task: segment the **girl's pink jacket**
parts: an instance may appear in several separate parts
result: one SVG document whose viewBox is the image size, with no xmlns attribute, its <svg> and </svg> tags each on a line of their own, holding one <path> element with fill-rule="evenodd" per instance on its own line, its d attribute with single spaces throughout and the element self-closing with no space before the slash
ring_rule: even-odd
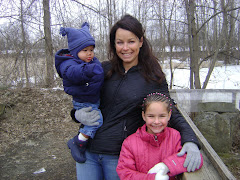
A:
<svg viewBox="0 0 240 180">
<path fill-rule="evenodd" d="M 156 174 L 147 174 L 150 169 L 155 165 L 160 162 L 162 162 L 167 165 L 170 171 L 168 174 L 171 179 L 175 179 L 174 175 L 175 176 L 184 172 L 187 172 L 187 168 L 184 168 L 183 166 L 186 156 L 178 157 L 177 154 L 182 148 L 181 143 L 181 138 L 180 134 L 177 130 L 167 127 L 165 128 L 163 132 L 157 135 L 150 134 L 146 132 L 146 124 L 137 130 L 137 132 L 131 135 L 124 140 L 121 151 L 117 167 L 117 172 L 121 180 L 154 180 Z M 200 169 L 202 166 L 203 160 L 201 155 L 201 162 Z"/>
</svg>

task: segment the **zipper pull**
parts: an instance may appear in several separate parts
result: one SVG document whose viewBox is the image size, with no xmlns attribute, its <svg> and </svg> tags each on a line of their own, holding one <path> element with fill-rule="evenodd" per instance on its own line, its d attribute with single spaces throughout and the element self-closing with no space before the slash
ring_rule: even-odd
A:
<svg viewBox="0 0 240 180">
<path fill-rule="evenodd" d="M 124 131 L 127 132 L 127 128 L 128 127 L 124 126 Z"/>
<path fill-rule="evenodd" d="M 157 136 L 154 136 L 156 143 L 158 140 Z"/>
<path fill-rule="evenodd" d="M 128 127 L 124 126 L 124 138 L 127 138 L 127 128 Z"/>
</svg>

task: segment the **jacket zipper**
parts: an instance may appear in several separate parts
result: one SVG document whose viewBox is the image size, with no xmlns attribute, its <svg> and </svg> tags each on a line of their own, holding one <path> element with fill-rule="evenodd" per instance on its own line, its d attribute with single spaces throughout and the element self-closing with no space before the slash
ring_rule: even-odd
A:
<svg viewBox="0 0 240 180">
<path fill-rule="evenodd" d="M 128 138 L 127 137 L 127 130 L 126 121 L 124 121 L 124 139 Z"/>
<path fill-rule="evenodd" d="M 115 101 L 115 97 L 116 98 L 120 88 L 126 77 L 126 72 L 119 83 L 118 87 L 117 88 L 113 97 L 114 97 L 113 102 Z M 123 128 L 124 126 L 123 131 L 123 137 L 124 139 L 127 138 L 127 131 L 126 120 L 124 120 L 123 124 L 124 122 L 124 125 Z M 110 113 L 109 117 L 111 115 Z M 110 111 L 111 113 L 111 108 Z"/>
<path fill-rule="evenodd" d="M 113 97 L 114 97 L 112 100 L 113 103 L 115 101 L 115 97 L 116 98 L 120 88 L 126 77 L 126 73 L 127 75 L 126 71 L 118 85 L 118 87 L 117 87 Z M 127 131 L 126 120 L 124 120 L 123 137 L 124 139 L 127 138 Z M 107 119 L 110 115 L 111 118 L 111 114 L 109 114 L 107 118 L 106 116 Z M 112 111 L 112 107 L 109 111 L 111 112 Z"/>
<path fill-rule="evenodd" d="M 124 80 L 125 80 L 126 77 L 126 74 L 124 74 L 124 75 L 119 83 L 118 87 L 116 89 L 115 93 L 114 93 L 114 96 L 113 96 L 114 98 L 112 100 L 113 103 L 115 101 L 115 99 L 117 97 L 117 94 L 118 94 L 119 90 Z M 112 111 L 112 108 L 109 110 L 110 113 Z M 110 116 L 111 114 L 109 116 Z M 112 107 L 113 107 L 113 106 Z M 107 118 L 107 117 L 106 117 Z"/>
</svg>

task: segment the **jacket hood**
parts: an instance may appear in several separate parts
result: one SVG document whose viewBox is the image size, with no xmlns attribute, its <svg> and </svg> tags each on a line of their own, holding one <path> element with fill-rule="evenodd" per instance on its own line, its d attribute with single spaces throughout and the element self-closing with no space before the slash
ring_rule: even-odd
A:
<svg viewBox="0 0 240 180">
<path fill-rule="evenodd" d="M 74 57 L 70 55 L 70 51 L 67 49 L 62 49 L 58 51 L 57 51 L 55 55 L 55 65 L 57 72 L 61 78 L 62 78 L 61 74 L 59 70 L 59 67 L 62 62 L 70 59 L 74 59 Z"/>
</svg>

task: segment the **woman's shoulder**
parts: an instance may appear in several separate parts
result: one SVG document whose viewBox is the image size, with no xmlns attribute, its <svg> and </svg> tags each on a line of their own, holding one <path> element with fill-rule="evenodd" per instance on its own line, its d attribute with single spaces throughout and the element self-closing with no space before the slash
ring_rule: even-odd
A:
<svg viewBox="0 0 240 180">
<path fill-rule="evenodd" d="M 102 65 L 104 69 L 106 68 L 107 69 L 111 69 L 112 66 L 110 61 L 104 61 L 103 60 Z"/>
<path fill-rule="evenodd" d="M 180 136 L 180 132 L 175 129 L 170 127 L 166 127 L 165 130 L 167 131 L 170 136 Z"/>
<path fill-rule="evenodd" d="M 137 130 L 136 132 L 128 136 L 124 141 L 125 141 L 131 144 L 135 141 L 137 140 L 135 139 L 139 139 L 136 137 L 139 137 L 139 131 Z"/>
<path fill-rule="evenodd" d="M 106 78 L 107 73 L 111 70 L 112 66 L 112 65 L 110 61 L 104 61 L 103 60 L 102 65 L 104 71 L 104 75 Z"/>
</svg>

